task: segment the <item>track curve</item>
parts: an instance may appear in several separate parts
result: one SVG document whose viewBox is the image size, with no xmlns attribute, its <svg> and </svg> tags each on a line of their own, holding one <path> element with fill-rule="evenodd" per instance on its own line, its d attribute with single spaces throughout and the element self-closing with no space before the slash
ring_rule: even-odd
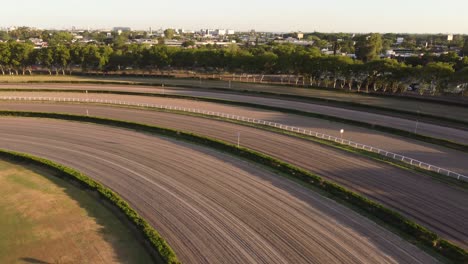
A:
<svg viewBox="0 0 468 264">
<path fill-rule="evenodd" d="M 252 164 L 206 148 L 165 138 L 156 137 L 128 130 L 82 123 L 43 119 L 21 118 L 0 118 L 0 148 L 29 153 L 47 158 L 82 171 L 116 191 L 125 199 L 165 237 L 184 263 L 245 263 L 249 262 L 282 263 L 432 263 L 433 259 L 413 246 L 361 216 L 292 182 Z"/>
<path fill-rule="evenodd" d="M 93 115 L 104 117 L 157 125 L 200 134 L 227 141 L 233 143 L 237 143 L 237 132 L 241 132 L 241 145 L 270 155 L 313 172 L 383 204 L 400 212 L 464 248 L 468 248 L 468 204 L 464 203 L 468 198 L 468 191 L 435 181 L 428 176 L 417 174 L 375 161 L 330 148 L 304 140 L 244 126 L 207 119 L 160 112 L 101 106 L 87 105 Z M 83 114 L 83 105 L 39 104 L 22 104 L 17 110 L 23 109 L 28 110 L 73 113 Z"/>
<path fill-rule="evenodd" d="M 350 140 L 416 159 L 432 165 L 447 169 L 464 175 L 468 175 L 468 163 L 464 162 L 468 159 L 468 153 L 437 145 L 432 144 L 373 130 L 320 119 L 291 114 L 246 107 L 236 106 L 217 103 L 180 99 L 155 97 L 106 94 L 63 93 L 41 92 L 1 92 L 0 96 L 42 97 L 96 99 L 111 100 L 117 100 L 138 103 L 145 103 L 176 106 L 199 109 L 238 115 L 280 123 L 285 125 L 299 127 L 338 137 L 340 137 L 339 130 L 344 129 L 344 138 Z M 0 101 L 0 105 L 6 110 L 11 101 Z M 468 134 L 466 140 L 468 140 Z"/>
<path fill-rule="evenodd" d="M 67 84 L 52 84 L 0 84 L 0 90 L 8 88 L 23 89 L 42 89 L 46 88 L 51 89 L 63 89 L 98 90 L 121 91 L 129 91 L 147 93 L 161 93 L 179 95 L 184 95 L 198 97 L 206 97 L 227 100 L 265 105 L 323 114 L 328 115 L 385 126 L 401 129 L 407 131 L 414 132 L 416 125 L 416 120 L 409 120 L 402 118 L 388 116 L 379 114 L 316 104 L 305 102 L 294 101 L 285 99 L 280 99 L 231 93 L 210 91 L 202 91 L 198 89 L 165 87 L 165 88 L 146 86 L 113 85 Z M 418 122 L 417 129 L 417 133 L 433 137 L 446 139 L 465 144 L 468 144 L 468 128 L 465 130 L 456 129 L 422 122 Z"/>
</svg>

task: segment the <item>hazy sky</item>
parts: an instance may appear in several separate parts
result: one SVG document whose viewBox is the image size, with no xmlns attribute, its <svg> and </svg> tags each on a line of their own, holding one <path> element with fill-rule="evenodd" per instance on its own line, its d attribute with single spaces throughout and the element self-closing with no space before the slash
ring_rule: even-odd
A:
<svg viewBox="0 0 468 264">
<path fill-rule="evenodd" d="M 183 1 L 177 0 L 168 1 L 146 0 L 22 0 L 18 1 L 1 1 L 0 27 L 21 25 L 45 28 L 69 28 L 73 26 L 84 28 L 88 26 L 92 28 L 109 28 L 115 26 L 127 26 L 137 29 L 174 27 L 189 29 L 212 28 L 231 28 L 237 30 L 255 29 L 261 31 L 289 31 L 356 32 L 407 32 L 430 33 L 468 33 L 468 0 L 320 0 L 232 0 L 228 1 L 200 0 Z"/>
</svg>

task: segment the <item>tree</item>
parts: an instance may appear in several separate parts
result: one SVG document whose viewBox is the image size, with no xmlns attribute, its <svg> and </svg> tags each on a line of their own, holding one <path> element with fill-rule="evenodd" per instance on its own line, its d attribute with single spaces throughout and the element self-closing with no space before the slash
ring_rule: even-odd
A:
<svg viewBox="0 0 468 264">
<path fill-rule="evenodd" d="M 112 41 L 113 48 L 116 49 L 120 49 L 124 48 L 125 45 L 128 40 L 128 37 L 126 35 L 122 34 L 120 35 L 116 35 Z"/>
<path fill-rule="evenodd" d="M 356 53 L 355 52 L 354 41 L 352 40 L 347 40 L 345 41 L 339 42 L 340 51 L 343 53 L 352 54 Z"/>
<path fill-rule="evenodd" d="M 38 62 L 44 67 L 46 67 L 50 76 L 52 73 L 52 68 L 54 61 L 53 53 L 52 48 L 43 48 L 39 50 L 38 58 Z"/>
<path fill-rule="evenodd" d="M 31 66 L 32 62 L 29 57 L 33 50 L 34 50 L 34 46 L 33 45 L 29 43 L 25 43 L 10 41 L 8 44 L 11 54 L 9 63 L 12 68 L 15 72 L 17 76 L 20 69 L 21 70 L 23 75 L 24 75 L 26 71 L 28 66 Z"/>
<path fill-rule="evenodd" d="M 376 33 L 375 33 L 368 36 L 361 36 L 357 39 L 356 48 L 356 57 L 364 62 L 368 62 L 375 59 L 379 58 L 380 53 L 382 49 L 382 38 L 380 34 Z"/>
<path fill-rule="evenodd" d="M 263 73 L 272 73 L 274 70 L 276 66 L 278 60 L 278 56 L 274 53 L 270 51 L 267 51 L 262 53 L 255 56 L 255 65 L 256 63 L 255 69 L 262 72 Z"/>
<path fill-rule="evenodd" d="M 340 80 L 343 88 L 348 80 L 350 76 L 350 72 L 351 68 L 350 65 L 354 62 L 351 58 L 344 56 L 327 56 L 322 58 L 323 71 L 326 75 L 326 80 L 330 80 L 333 84 L 332 88 L 336 88 L 338 80 Z"/>
<path fill-rule="evenodd" d="M 0 70 L 2 73 L 2 75 L 5 75 L 5 71 L 10 63 L 10 58 L 11 54 L 9 46 L 7 43 L 0 42 Z"/>
<path fill-rule="evenodd" d="M 465 40 L 463 48 L 461 54 L 462 52 L 462 56 L 468 56 L 468 37 L 466 37 Z"/>
<path fill-rule="evenodd" d="M 171 64 L 171 61 L 168 48 L 167 46 L 159 45 L 155 46 L 153 46 L 148 49 L 144 50 L 144 57 L 146 62 L 145 64 L 149 66 L 151 66 L 151 68 L 162 68 L 167 66 Z"/>
<path fill-rule="evenodd" d="M 0 31 L 0 40 L 7 41 L 11 38 L 10 37 L 9 34 L 5 31 Z"/>
<path fill-rule="evenodd" d="M 67 32 L 59 31 L 61 32 L 56 32 L 51 35 L 48 40 L 49 45 L 53 46 L 61 44 L 70 44 L 73 39 L 73 35 Z"/>
<path fill-rule="evenodd" d="M 108 63 L 113 52 L 113 49 L 109 46 L 101 46 L 99 49 L 99 56 L 98 69 L 103 70 Z"/>
<path fill-rule="evenodd" d="M 173 38 L 175 34 L 175 30 L 173 29 L 166 29 L 165 31 L 164 29 L 164 34 L 166 38 L 171 39 Z"/>
<path fill-rule="evenodd" d="M 461 90 L 460 92 L 462 96 L 468 91 L 468 67 L 466 67 L 456 72 L 453 76 L 451 80 L 461 88 Z"/>
<path fill-rule="evenodd" d="M 60 69 L 62 71 L 62 75 L 65 75 L 65 70 L 69 64 L 71 60 L 70 49 L 66 46 L 62 44 L 57 44 L 59 45 L 53 46 L 51 48 L 53 56 L 53 63 L 55 67 L 56 71 L 57 76 Z"/>
<path fill-rule="evenodd" d="M 433 62 L 428 64 L 422 68 L 422 79 L 425 83 L 430 85 L 429 91 L 433 94 L 437 93 L 435 92 L 440 92 L 442 88 L 446 85 L 449 78 L 453 75 L 454 71 L 452 65 L 448 63 L 438 62 Z"/>
<path fill-rule="evenodd" d="M 188 47 L 195 46 L 195 41 L 191 40 L 186 40 L 188 41 L 184 41 L 182 44 L 182 47 Z"/>
</svg>

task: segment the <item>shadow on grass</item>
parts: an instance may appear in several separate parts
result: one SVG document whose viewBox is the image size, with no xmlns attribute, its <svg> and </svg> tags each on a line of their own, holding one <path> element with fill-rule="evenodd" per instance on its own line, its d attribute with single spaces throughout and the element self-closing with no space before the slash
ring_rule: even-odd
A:
<svg viewBox="0 0 468 264">
<path fill-rule="evenodd" d="M 73 183 L 61 178 L 59 174 L 49 169 L 43 168 L 39 166 L 30 164 L 26 162 L 21 162 L 4 159 L 10 163 L 22 166 L 31 171 L 42 176 L 60 188 L 63 193 L 70 199 L 76 202 L 80 208 L 85 210 L 86 216 L 96 222 L 99 228 L 97 232 L 100 237 L 110 245 L 112 253 L 108 252 L 104 254 L 108 256 L 113 256 L 113 258 L 108 260 L 112 262 L 125 263 L 152 263 L 154 261 L 145 249 L 143 240 L 136 236 L 136 232 L 131 225 L 124 220 L 112 209 L 111 205 L 106 204 L 94 195 L 73 184 Z M 27 263 L 49 263 L 30 257 L 26 257 L 19 259 Z M 86 255 L 86 245 L 82 245 L 85 246 L 83 255 Z M 61 254 L 66 254 L 66 252 L 61 252 Z"/>
</svg>

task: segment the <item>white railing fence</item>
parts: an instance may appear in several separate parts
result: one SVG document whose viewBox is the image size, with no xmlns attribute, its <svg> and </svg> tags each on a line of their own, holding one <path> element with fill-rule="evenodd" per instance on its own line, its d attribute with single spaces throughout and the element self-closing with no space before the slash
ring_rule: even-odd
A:
<svg viewBox="0 0 468 264">
<path fill-rule="evenodd" d="M 379 154 L 386 157 L 407 163 L 418 167 L 425 170 L 431 171 L 460 180 L 468 182 L 468 177 L 459 173 L 420 161 L 406 156 L 391 152 L 378 148 L 337 137 L 301 128 L 263 120 L 236 115 L 229 114 L 198 109 L 189 108 L 177 106 L 130 102 L 117 100 L 85 98 L 72 98 L 50 97 L 29 97 L 7 96 L 1 96 L 0 100 L 27 101 L 45 101 L 64 102 L 91 103 L 110 104 L 132 106 L 151 108 L 164 109 L 174 111 L 180 111 L 219 117 L 234 120 L 273 127 L 288 131 L 297 133 L 345 145 Z"/>
</svg>

